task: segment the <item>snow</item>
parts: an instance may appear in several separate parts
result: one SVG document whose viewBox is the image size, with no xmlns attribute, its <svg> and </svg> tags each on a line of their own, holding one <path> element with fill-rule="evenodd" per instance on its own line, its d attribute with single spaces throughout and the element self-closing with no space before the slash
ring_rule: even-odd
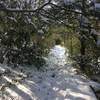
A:
<svg viewBox="0 0 100 100">
<path fill-rule="evenodd" d="M 49 54 L 47 59 L 51 61 L 50 59 L 54 57 L 55 59 L 53 63 L 51 66 L 55 66 L 54 67 L 50 67 L 50 65 L 47 68 L 42 71 L 39 71 L 34 68 L 34 66 L 27 67 L 27 66 L 22 67 L 20 66 L 17 68 L 9 67 L 5 65 L 0 65 L 0 72 L 1 70 L 4 74 L 5 70 L 6 72 L 5 74 L 1 76 L 0 84 L 0 86 L 2 86 L 1 84 L 4 84 L 6 88 L 0 93 L 0 100 L 7 100 L 2 97 L 8 98 L 6 99 L 9 100 L 48 100 L 97 100 L 93 92 L 90 87 L 90 84 L 88 79 L 81 75 L 78 75 L 76 72 L 77 69 L 73 67 L 72 66 L 70 62 L 66 64 L 67 63 L 62 64 L 64 58 L 65 59 L 66 59 L 65 54 L 67 54 L 67 58 L 68 56 L 68 51 L 66 52 L 66 49 L 63 47 L 59 45 L 56 45 L 53 49 L 52 47 L 50 54 Z M 55 65 L 55 63 L 54 63 L 58 58 L 59 63 Z M 57 59 L 55 58 L 56 56 L 57 58 Z M 91 84 L 95 84 L 93 83 L 91 83 Z M 61 61 L 61 66 L 60 64 Z M 48 63 L 50 64 L 52 63 Z M 7 70 L 9 71 L 6 71 Z"/>
<path fill-rule="evenodd" d="M 100 10 L 100 3 L 95 3 L 95 9 Z"/>
<path fill-rule="evenodd" d="M 64 4 L 67 5 L 69 5 L 75 2 L 75 0 L 64 0 Z"/>
<path fill-rule="evenodd" d="M 98 39 L 97 42 L 97 46 L 100 47 L 100 39 Z"/>
<path fill-rule="evenodd" d="M 55 67 L 50 65 L 52 64 L 59 65 L 65 66 L 64 65 L 66 62 L 68 55 L 68 50 L 65 49 L 65 48 L 59 45 L 57 45 L 53 47 L 50 52 L 48 56 L 49 61 L 48 59 L 49 67 Z M 67 54 L 66 52 L 67 51 Z"/>
<path fill-rule="evenodd" d="M 91 29 L 91 34 L 97 35 L 98 34 L 95 29 Z"/>
</svg>

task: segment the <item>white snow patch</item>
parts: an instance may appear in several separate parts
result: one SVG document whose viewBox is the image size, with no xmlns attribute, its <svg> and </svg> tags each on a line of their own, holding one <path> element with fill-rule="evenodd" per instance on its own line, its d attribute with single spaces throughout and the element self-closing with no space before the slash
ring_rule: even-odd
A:
<svg viewBox="0 0 100 100">
<path fill-rule="evenodd" d="M 31 67 L 21 67 L 21 66 L 18 68 L 11 70 L 11 72 L 3 77 L 2 77 L 0 81 L 4 80 L 4 79 L 9 82 L 12 82 L 12 77 L 16 76 L 15 77 L 15 80 L 17 76 L 18 78 L 18 74 L 14 73 L 14 71 L 12 70 L 16 70 L 19 74 L 22 73 L 24 73 L 20 75 L 24 75 L 28 76 L 26 77 L 22 80 L 20 82 L 14 83 L 9 87 L 4 90 L 6 91 L 2 93 L 5 94 L 7 99 L 7 100 L 11 100 L 10 97 L 13 97 L 14 99 L 15 100 L 97 100 L 93 92 L 89 86 L 90 84 L 88 80 L 84 77 L 79 75 L 76 75 L 75 68 L 72 67 L 71 63 L 67 64 L 63 64 L 62 66 L 59 66 L 59 62 L 58 65 L 55 67 L 55 64 L 51 64 L 54 65 L 54 68 L 52 69 L 49 68 L 50 66 L 48 68 L 48 70 L 41 72 L 43 71 L 38 71 L 35 69 Z M 63 60 L 64 59 L 66 58 L 65 53 L 65 48 L 58 45 L 59 46 L 55 46 L 51 51 L 50 56 L 51 54 L 53 55 L 49 57 L 58 57 L 52 60 L 51 59 L 51 63 L 55 63 L 55 60 L 59 59 L 61 65 Z M 2 68 L 6 69 L 5 70 L 9 68 L 6 65 L 5 67 L 1 66 L 0 70 L 2 70 Z M 0 95 L 0 100 L 5 100 L 1 97 Z M 20 71 L 20 69 L 23 69 L 23 72 Z M 7 95 L 4 93 L 6 92 L 8 93 Z M 48 59 L 49 61 L 49 58 Z M 12 73 L 14 74 L 11 74 Z"/>
<path fill-rule="evenodd" d="M 99 9 L 100 11 L 100 3 L 95 3 L 95 9 Z"/>
<path fill-rule="evenodd" d="M 75 0 L 64 0 L 64 4 L 67 5 L 69 5 L 75 2 Z"/>
</svg>

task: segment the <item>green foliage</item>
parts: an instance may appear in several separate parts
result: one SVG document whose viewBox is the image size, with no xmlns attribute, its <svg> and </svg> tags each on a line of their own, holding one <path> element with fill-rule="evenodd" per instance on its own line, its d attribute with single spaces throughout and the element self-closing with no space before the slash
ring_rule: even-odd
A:
<svg viewBox="0 0 100 100">
<path fill-rule="evenodd" d="M 6 59 L 8 64 L 27 64 L 31 65 L 31 64 L 35 65 L 38 69 L 44 65 L 45 63 L 44 58 L 43 60 L 44 51 L 44 47 L 42 45 L 44 44 L 38 44 L 38 42 L 37 40 L 35 44 L 32 40 L 33 34 L 33 33 L 38 34 L 37 31 L 36 27 L 39 27 L 37 26 L 35 27 L 33 23 L 35 19 L 33 17 L 32 20 L 29 16 L 31 15 L 29 13 L 28 15 L 24 13 L 14 13 L 0 12 L 0 43 L 1 47 L 0 45 L 0 59 L 1 57 L 0 62 L 3 63 Z M 29 20 L 31 20 L 31 24 L 30 22 Z"/>
</svg>

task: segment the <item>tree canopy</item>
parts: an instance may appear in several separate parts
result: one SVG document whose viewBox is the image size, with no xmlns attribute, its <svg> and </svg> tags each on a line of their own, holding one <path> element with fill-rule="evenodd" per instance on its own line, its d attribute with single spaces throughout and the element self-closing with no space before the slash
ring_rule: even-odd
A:
<svg viewBox="0 0 100 100">
<path fill-rule="evenodd" d="M 42 37 L 43 36 L 50 33 L 49 32 L 50 26 L 57 25 L 61 25 L 69 29 L 74 30 L 75 34 L 79 35 L 80 44 L 81 42 L 81 47 L 80 52 L 81 50 L 81 55 L 84 56 L 86 50 L 86 46 L 85 42 L 92 39 L 94 44 L 98 44 L 98 36 L 100 25 L 100 4 L 99 0 L 1 0 L 0 3 L 0 45 L 1 43 L 0 51 L 1 61 L 2 63 L 6 57 L 8 59 L 8 63 L 21 63 L 28 62 L 30 65 L 33 61 L 34 62 L 34 64 L 36 60 L 41 62 L 42 65 L 44 62 L 42 57 L 45 50 L 43 49 L 43 45 L 41 45 Z M 38 41 L 33 41 L 32 38 L 33 34 L 37 34 L 39 36 Z M 32 60 L 32 61 L 29 59 L 35 59 L 34 61 Z M 16 59 L 13 58 L 18 58 L 16 62 Z M 83 60 L 81 60 L 82 64 Z"/>
</svg>

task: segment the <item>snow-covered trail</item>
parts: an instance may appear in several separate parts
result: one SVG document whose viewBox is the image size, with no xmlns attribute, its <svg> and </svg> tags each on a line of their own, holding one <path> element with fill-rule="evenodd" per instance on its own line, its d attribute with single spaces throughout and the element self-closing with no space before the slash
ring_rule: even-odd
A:
<svg viewBox="0 0 100 100">
<path fill-rule="evenodd" d="M 76 69 L 72 67 L 70 63 L 65 64 L 65 58 L 68 59 L 63 55 L 65 54 L 65 50 L 63 47 L 57 46 L 52 49 L 48 58 L 48 61 L 49 67 L 45 68 L 47 69 L 43 71 L 37 71 L 36 69 L 24 67 L 25 68 L 21 67 L 14 69 L 13 69 L 3 65 L 1 65 L 0 70 L 3 71 L 9 69 L 9 74 L 1 76 L 0 85 L 5 83 L 6 85 L 8 80 L 9 86 L 6 86 L 5 90 L 2 93 L 3 97 L 1 96 L 0 100 L 7 100 L 2 97 L 8 98 L 6 99 L 9 100 L 97 100 L 94 94 L 89 85 L 90 85 L 88 80 L 84 77 L 76 74 Z M 57 59 L 52 57 L 52 56 L 55 57 L 55 56 L 57 52 Z M 60 63 L 61 60 L 64 63 Z M 51 63 L 52 61 L 52 65 Z"/>
</svg>

